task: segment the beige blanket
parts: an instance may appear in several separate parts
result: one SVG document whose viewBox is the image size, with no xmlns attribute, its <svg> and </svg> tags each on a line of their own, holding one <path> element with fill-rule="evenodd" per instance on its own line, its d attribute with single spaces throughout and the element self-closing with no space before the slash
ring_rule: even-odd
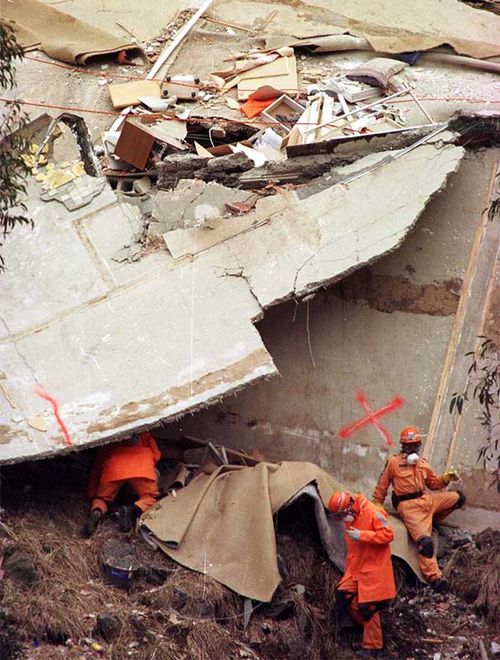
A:
<svg viewBox="0 0 500 660">
<path fill-rule="evenodd" d="M 165 553 L 184 566 L 208 575 L 246 597 L 261 601 L 270 601 L 281 579 L 278 569 L 273 514 L 285 505 L 291 498 L 308 484 L 314 483 L 325 506 L 332 492 L 343 487 L 332 476 L 314 464 L 305 462 L 283 462 L 279 464 L 261 463 L 254 467 L 222 466 L 210 474 L 200 474 L 174 496 L 164 498 L 142 516 L 140 525 L 147 530 Z M 392 520 L 396 535 L 392 551 L 409 563 L 418 575 L 418 566 L 414 548 L 410 546 L 406 530 L 400 521 Z"/>
<path fill-rule="evenodd" d="M 137 45 L 96 28 L 38 0 L 0 0 L 0 18 L 12 22 L 18 41 L 27 49 L 38 48 L 54 59 L 76 64 L 83 64 L 90 58 L 97 55 L 116 53 L 122 50 L 132 50 L 137 49 Z"/>
</svg>

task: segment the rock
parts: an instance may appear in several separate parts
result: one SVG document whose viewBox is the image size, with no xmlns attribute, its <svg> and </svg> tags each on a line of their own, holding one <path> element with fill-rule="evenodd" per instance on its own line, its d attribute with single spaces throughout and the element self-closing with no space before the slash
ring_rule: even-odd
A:
<svg viewBox="0 0 500 660">
<path fill-rule="evenodd" d="M 200 179 L 204 181 L 217 182 L 230 187 L 238 186 L 239 176 L 242 172 L 252 169 L 255 164 L 243 152 L 224 156 L 216 157 L 210 159 L 188 154 L 169 156 L 163 161 L 157 164 L 158 182 L 158 189 L 162 190 L 174 188 L 181 179 Z"/>
<path fill-rule="evenodd" d="M 38 581 L 39 577 L 38 573 L 32 560 L 28 554 L 21 549 L 13 547 L 6 549 L 4 555 L 3 568 L 7 577 L 24 586 L 30 588 Z"/>
<path fill-rule="evenodd" d="M 207 169 L 210 173 L 223 172 L 229 173 L 234 172 L 242 172 L 254 168 L 254 162 L 245 154 L 241 152 L 215 158 L 208 160 Z"/>
<path fill-rule="evenodd" d="M 98 614 L 95 632 L 95 634 L 102 638 L 106 643 L 110 644 L 115 639 L 122 629 L 122 624 L 118 618 L 110 614 Z"/>
</svg>

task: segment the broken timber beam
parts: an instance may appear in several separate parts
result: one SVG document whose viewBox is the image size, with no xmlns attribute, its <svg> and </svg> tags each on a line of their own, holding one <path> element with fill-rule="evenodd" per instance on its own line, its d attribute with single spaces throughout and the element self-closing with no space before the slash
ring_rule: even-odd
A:
<svg viewBox="0 0 500 660">
<path fill-rule="evenodd" d="M 154 79 L 170 56 L 213 2 L 213 0 L 205 0 L 205 1 L 195 14 L 191 18 L 178 32 L 170 44 L 163 51 L 147 76 L 148 80 Z"/>
</svg>

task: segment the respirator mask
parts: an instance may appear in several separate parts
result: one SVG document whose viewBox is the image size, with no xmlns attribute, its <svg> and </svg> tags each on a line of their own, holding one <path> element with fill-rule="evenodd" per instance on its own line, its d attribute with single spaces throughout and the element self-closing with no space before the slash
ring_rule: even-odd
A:
<svg viewBox="0 0 500 660">
<path fill-rule="evenodd" d="M 421 443 L 413 443 L 410 445 L 403 445 L 402 450 L 406 456 L 407 464 L 413 466 L 417 464 L 420 457 L 419 452 L 421 447 Z"/>
</svg>

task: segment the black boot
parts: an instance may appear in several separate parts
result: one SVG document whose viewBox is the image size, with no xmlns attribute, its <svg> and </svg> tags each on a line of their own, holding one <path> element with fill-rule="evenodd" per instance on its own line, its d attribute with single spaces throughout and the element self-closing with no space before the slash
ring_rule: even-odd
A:
<svg viewBox="0 0 500 660">
<path fill-rule="evenodd" d="M 125 532 L 129 532 L 133 527 L 137 519 L 142 512 L 136 505 L 131 506 L 124 506 L 120 507 L 119 512 L 119 527 L 120 531 Z"/>
<path fill-rule="evenodd" d="M 360 648 L 356 654 L 356 656 L 360 658 L 364 658 L 379 657 L 380 653 L 380 651 L 376 649 L 370 649 Z"/>
<path fill-rule="evenodd" d="M 91 514 L 88 520 L 83 529 L 82 533 L 85 538 L 90 538 L 95 532 L 103 517 L 102 511 L 99 509 L 94 509 Z"/>
<path fill-rule="evenodd" d="M 433 581 L 430 585 L 432 589 L 438 593 L 444 593 L 448 591 L 449 585 L 448 581 L 444 578 L 438 578 L 437 580 Z"/>
</svg>

